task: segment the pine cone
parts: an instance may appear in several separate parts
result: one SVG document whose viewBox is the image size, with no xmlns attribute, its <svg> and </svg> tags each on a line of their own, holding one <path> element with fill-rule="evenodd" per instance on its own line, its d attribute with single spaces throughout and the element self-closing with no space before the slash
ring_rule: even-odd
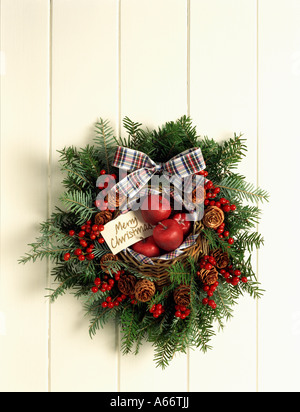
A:
<svg viewBox="0 0 300 412">
<path fill-rule="evenodd" d="M 216 262 L 216 267 L 220 269 L 222 269 L 228 266 L 230 262 L 229 259 L 227 252 L 223 252 L 221 249 L 217 249 L 210 254 L 215 258 Z"/>
<path fill-rule="evenodd" d="M 118 208 L 123 206 L 127 200 L 127 197 L 119 192 L 116 192 L 110 191 L 108 195 L 107 195 L 105 199 L 108 203 L 107 205 L 109 209 L 118 209 Z"/>
<path fill-rule="evenodd" d="M 198 275 L 202 282 L 207 284 L 210 285 L 214 284 L 218 279 L 218 272 L 216 268 L 214 266 L 211 270 L 201 269 L 200 268 L 199 275 Z"/>
<path fill-rule="evenodd" d="M 203 219 L 203 223 L 206 227 L 214 229 L 218 228 L 223 222 L 224 220 L 224 214 L 223 210 L 216 206 L 209 206 L 205 211 L 205 213 Z"/>
<path fill-rule="evenodd" d="M 198 204 L 203 203 L 206 197 L 206 191 L 203 187 L 202 191 L 200 190 L 194 189 L 192 193 L 192 202 L 196 204 Z"/>
<path fill-rule="evenodd" d="M 142 279 L 137 282 L 135 286 L 135 296 L 138 301 L 145 302 L 149 301 L 154 295 L 155 293 L 155 284 L 151 281 L 146 279 Z"/>
<path fill-rule="evenodd" d="M 182 284 L 174 290 L 174 294 L 173 295 L 175 304 L 182 306 L 188 306 L 190 303 L 190 287 L 187 285 Z"/>
<path fill-rule="evenodd" d="M 100 260 L 101 269 L 106 273 L 108 274 L 110 273 L 109 268 L 111 268 L 111 266 L 110 265 L 106 265 L 105 262 L 112 261 L 119 261 L 118 256 L 111 253 L 108 253 L 104 255 Z"/>
<path fill-rule="evenodd" d="M 96 225 L 104 225 L 111 220 L 112 220 L 113 214 L 108 210 L 104 210 L 106 211 L 102 211 L 98 213 L 97 213 L 94 219 Z"/>
<path fill-rule="evenodd" d="M 118 281 L 118 288 L 120 292 L 126 295 L 133 295 L 135 292 L 135 286 L 137 282 L 137 280 L 135 276 L 130 274 L 126 275 L 127 274 L 122 274 L 124 275 L 121 275 L 119 280 Z"/>
</svg>

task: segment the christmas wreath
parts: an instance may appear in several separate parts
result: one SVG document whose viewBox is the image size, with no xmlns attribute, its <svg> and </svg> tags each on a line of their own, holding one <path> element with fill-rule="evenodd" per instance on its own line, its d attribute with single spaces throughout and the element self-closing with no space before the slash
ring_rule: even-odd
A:
<svg viewBox="0 0 300 412">
<path fill-rule="evenodd" d="M 67 147 L 59 151 L 61 168 L 65 175 L 63 182 L 66 191 L 60 196 L 61 208 L 57 206 L 49 219 L 41 223 L 39 237 L 30 245 L 30 251 L 19 261 L 23 263 L 48 258 L 51 262 L 51 274 L 54 279 L 49 295 L 52 302 L 69 290 L 83 300 L 83 305 L 90 318 L 89 332 L 91 337 L 107 322 L 114 318 L 121 330 L 121 349 L 124 354 L 131 352 L 137 354 L 144 339 L 155 346 L 155 361 L 158 366 L 166 367 L 177 352 L 186 352 L 188 348 L 198 348 L 204 352 L 209 348 L 216 324 L 222 329 L 226 320 L 233 316 L 233 307 L 245 292 L 258 299 L 263 292 L 252 268 L 251 253 L 263 244 L 263 238 L 256 230 L 261 213 L 257 203 L 268 199 L 268 192 L 249 183 L 236 171 L 238 164 L 246 154 L 247 148 L 241 134 L 220 143 L 206 137 L 199 137 L 189 117 L 184 116 L 175 121 L 168 122 L 156 130 L 150 130 L 126 117 L 123 121 L 127 136 L 116 138 L 108 120 L 99 119 L 95 127 L 94 144 L 83 148 Z M 119 252 L 115 253 L 105 234 L 108 227 L 124 228 L 128 213 L 139 213 L 141 226 L 145 233 L 144 237 L 133 224 L 118 244 Z M 154 177 L 164 177 L 168 185 L 161 181 L 154 189 L 150 184 Z"/>
</svg>

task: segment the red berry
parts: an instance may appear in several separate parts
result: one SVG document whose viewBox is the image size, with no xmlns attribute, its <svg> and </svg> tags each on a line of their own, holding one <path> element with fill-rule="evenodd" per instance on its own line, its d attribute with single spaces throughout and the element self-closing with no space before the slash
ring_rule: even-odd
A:
<svg viewBox="0 0 300 412">
<path fill-rule="evenodd" d="M 207 270 L 211 270 L 213 268 L 212 264 L 208 263 L 205 265 L 205 269 Z"/>
<path fill-rule="evenodd" d="M 98 242 L 101 244 L 103 244 L 105 241 L 106 240 L 102 237 L 98 239 Z"/>
<path fill-rule="evenodd" d="M 67 261 L 69 260 L 71 256 L 70 253 L 66 253 L 64 256 L 64 260 Z"/>
<path fill-rule="evenodd" d="M 108 304 L 105 300 L 105 302 L 102 302 L 101 306 L 104 308 L 105 308 L 109 305 Z"/>
<path fill-rule="evenodd" d="M 70 236 L 74 236 L 75 232 L 74 230 L 70 230 L 69 233 Z"/>
<path fill-rule="evenodd" d="M 216 201 L 215 206 L 220 208 L 221 207 L 221 203 L 219 202 L 217 202 Z"/>
<path fill-rule="evenodd" d="M 95 257 L 95 255 L 91 253 L 90 252 L 87 256 L 88 261 L 89 260 L 93 260 Z"/>
<path fill-rule="evenodd" d="M 106 171 L 104 169 L 100 171 L 100 175 L 105 175 L 106 173 Z"/>
<path fill-rule="evenodd" d="M 229 231 L 224 231 L 224 234 L 223 232 L 224 237 L 228 237 L 229 235 Z"/>
<path fill-rule="evenodd" d="M 80 237 L 84 237 L 85 235 L 85 230 L 84 232 L 83 230 L 79 232 L 78 235 Z"/>
<path fill-rule="evenodd" d="M 101 282 L 101 279 L 99 278 L 95 278 L 94 284 L 97 286 L 100 286 Z"/>
<path fill-rule="evenodd" d="M 81 255 L 78 256 L 78 258 L 80 261 L 84 261 L 85 260 L 85 256 L 81 254 Z"/>
<path fill-rule="evenodd" d="M 202 300 L 202 304 L 206 305 L 207 303 L 208 305 L 208 298 L 205 298 Z"/>
<path fill-rule="evenodd" d="M 234 204 L 233 203 L 230 207 L 232 211 L 235 211 L 236 209 L 236 205 Z"/>
<path fill-rule="evenodd" d="M 215 187 L 217 188 L 214 188 L 214 193 L 218 194 L 220 192 L 220 188 L 219 187 Z"/>
<path fill-rule="evenodd" d="M 91 289 L 93 293 L 97 293 L 98 292 L 98 288 L 95 286 L 93 287 L 91 288 L 93 289 Z"/>
<path fill-rule="evenodd" d="M 99 227 L 98 225 L 93 225 L 92 227 L 92 231 L 98 231 Z"/>
<path fill-rule="evenodd" d="M 112 301 L 112 297 L 111 296 L 107 296 L 106 300 L 107 302 L 111 302 Z"/>
<path fill-rule="evenodd" d="M 228 240 L 228 243 L 232 245 L 234 242 L 234 240 L 231 236 Z"/>
<path fill-rule="evenodd" d="M 236 276 L 234 276 L 231 281 L 232 285 L 236 286 L 238 284 L 240 279 Z"/>
<path fill-rule="evenodd" d="M 78 256 L 82 254 L 82 250 L 79 248 L 75 250 L 74 253 L 77 257 Z"/>
<path fill-rule="evenodd" d="M 109 302 L 108 305 L 109 308 L 113 308 L 114 307 L 114 303 L 113 302 Z"/>
<path fill-rule="evenodd" d="M 96 235 L 94 234 L 90 234 L 90 238 L 91 240 L 95 240 L 96 239 Z"/>
<path fill-rule="evenodd" d="M 222 198 L 219 200 L 221 204 L 224 204 L 228 201 L 224 198 Z"/>
<path fill-rule="evenodd" d="M 104 225 L 99 225 L 99 231 L 103 231 L 104 229 Z"/>
<path fill-rule="evenodd" d="M 245 276 L 244 275 L 241 279 L 241 280 L 243 283 L 247 283 L 248 281 L 247 277 Z"/>
<path fill-rule="evenodd" d="M 206 188 L 209 189 L 213 187 L 213 182 L 212 181 L 208 181 L 206 184 Z"/>
<path fill-rule="evenodd" d="M 236 269 L 235 271 L 234 269 L 234 275 L 236 276 L 240 276 L 241 275 L 241 271 Z"/>
<path fill-rule="evenodd" d="M 209 291 L 209 286 L 207 285 L 203 287 L 203 289 L 205 292 Z"/>
<path fill-rule="evenodd" d="M 225 205 L 223 208 L 223 211 L 228 212 L 231 210 L 230 206 L 229 205 Z"/>
</svg>

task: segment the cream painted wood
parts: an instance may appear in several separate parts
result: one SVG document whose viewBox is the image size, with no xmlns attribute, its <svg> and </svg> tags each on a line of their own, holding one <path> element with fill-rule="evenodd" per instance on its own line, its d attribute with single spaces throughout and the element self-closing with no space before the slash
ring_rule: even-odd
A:
<svg viewBox="0 0 300 412">
<path fill-rule="evenodd" d="M 52 205 L 56 204 L 61 190 L 61 175 L 57 166 L 58 154 L 55 152 L 65 146 L 73 145 L 79 147 L 93 143 L 95 123 L 100 116 L 111 120 L 113 128 L 117 127 L 118 117 L 117 44 L 118 14 L 117 1 L 93 0 L 73 0 L 71 1 L 54 1 L 52 13 L 52 149 L 53 156 L 52 167 Z M 118 366 L 117 338 L 114 326 L 109 325 L 91 340 L 88 333 L 89 319 L 85 315 L 81 302 L 70 295 L 60 298 L 51 308 L 51 391 L 117 391 L 117 377 L 116 373 Z"/>
<path fill-rule="evenodd" d="M 142 122 L 146 126 L 155 128 L 167 121 L 175 119 L 187 113 L 187 51 L 186 2 L 179 0 L 155 0 L 150 2 L 146 0 L 129 0 L 121 2 L 121 117 L 128 116 L 133 120 Z M 178 391 L 187 389 L 187 360 L 185 355 L 178 356 L 173 361 L 170 368 L 163 371 L 156 368 L 153 361 L 154 353 L 151 344 L 143 344 L 139 356 L 129 355 L 120 358 L 120 391 Z"/>
<path fill-rule="evenodd" d="M 265 298 L 258 303 L 258 390 L 263 391 L 299 391 L 300 383 L 300 358 L 299 354 L 300 336 L 299 271 L 297 261 L 299 255 L 300 243 L 299 239 L 300 221 L 297 216 L 298 210 L 299 169 L 300 129 L 299 117 L 300 111 L 300 1 L 271 1 L 267 0 L 259 3 L 258 16 L 259 108 L 259 183 L 268 188 L 271 194 L 271 203 L 264 208 L 264 218 L 260 225 L 260 229 L 265 235 L 265 247 L 259 254 L 259 276 L 266 289 Z"/>
<path fill-rule="evenodd" d="M 248 153 L 239 170 L 251 183 L 256 183 L 257 175 L 256 117 L 257 113 L 256 100 L 256 4 L 253 0 L 230 1 L 214 0 L 208 2 L 204 0 L 191 0 L 191 13 L 190 76 L 191 80 L 190 101 L 191 116 L 197 125 L 198 133 L 218 140 L 233 137 L 234 133 L 243 133 L 247 141 Z M 239 304 L 234 311 L 234 318 L 227 322 L 224 329 L 212 341 L 213 350 L 204 355 L 195 351 L 190 354 L 190 391 L 253 391 L 256 387 L 256 314 L 255 300 L 246 296 L 239 300 Z M 223 365 L 219 368 L 214 368 L 213 365 Z M 252 261 L 255 268 L 255 255 Z M 215 373 L 208 373 L 213 369 Z"/>
<path fill-rule="evenodd" d="M 48 391 L 48 303 L 44 297 L 47 284 L 47 269 L 46 262 L 39 262 L 35 265 L 19 265 L 17 261 L 28 249 L 27 244 L 35 239 L 38 234 L 39 222 L 47 218 L 47 201 L 48 147 L 49 143 L 48 126 L 48 79 L 49 75 L 48 54 L 48 1 L 27 0 L 26 4 L 21 0 L 1 0 L 1 7 L 1 232 L 0 316 L 0 390 L 9 392 L 18 391 Z"/>
<path fill-rule="evenodd" d="M 48 391 L 52 392 L 151 391 L 299 391 L 300 312 L 298 294 L 297 254 L 299 249 L 296 193 L 298 176 L 300 69 L 300 0 L 1 0 L 1 263 L 0 286 L 0 391 Z M 248 155 L 239 169 L 249 180 L 271 191 L 271 202 L 264 207 L 263 221 L 258 227 L 265 237 L 265 246 L 253 259 L 266 294 L 258 303 L 247 296 L 241 298 L 234 317 L 212 341 L 213 350 L 205 355 L 196 351 L 177 356 L 165 372 L 155 368 L 151 344 L 142 345 L 139 356 L 120 356 L 119 331 L 110 324 L 91 341 L 88 333 L 89 319 L 85 317 L 82 304 L 71 295 L 65 295 L 50 307 L 44 295 L 48 283 L 46 262 L 19 266 L 16 261 L 26 250 L 27 245 L 38 233 L 38 225 L 54 207 L 62 190 L 57 150 L 69 145 L 83 146 L 93 139 L 93 125 L 99 116 L 110 119 L 116 132 L 123 132 L 121 120 L 126 115 L 152 128 L 187 113 L 191 115 L 199 134 L 222 140 L 242 131 L 248 143 Z"/>
</svg>

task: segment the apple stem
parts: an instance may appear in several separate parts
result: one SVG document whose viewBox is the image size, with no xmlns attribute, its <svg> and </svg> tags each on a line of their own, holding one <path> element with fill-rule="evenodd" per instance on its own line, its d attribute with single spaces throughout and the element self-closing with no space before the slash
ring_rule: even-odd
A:
<svg viewBox="0 0 300 412">
<path fill-rule="evenodd" d="M 167 227 L 160 222 L 157 224 L 161 224 L 159 225 L 163 226 L 164 229 L 167 229 Z"/>
</svg>

